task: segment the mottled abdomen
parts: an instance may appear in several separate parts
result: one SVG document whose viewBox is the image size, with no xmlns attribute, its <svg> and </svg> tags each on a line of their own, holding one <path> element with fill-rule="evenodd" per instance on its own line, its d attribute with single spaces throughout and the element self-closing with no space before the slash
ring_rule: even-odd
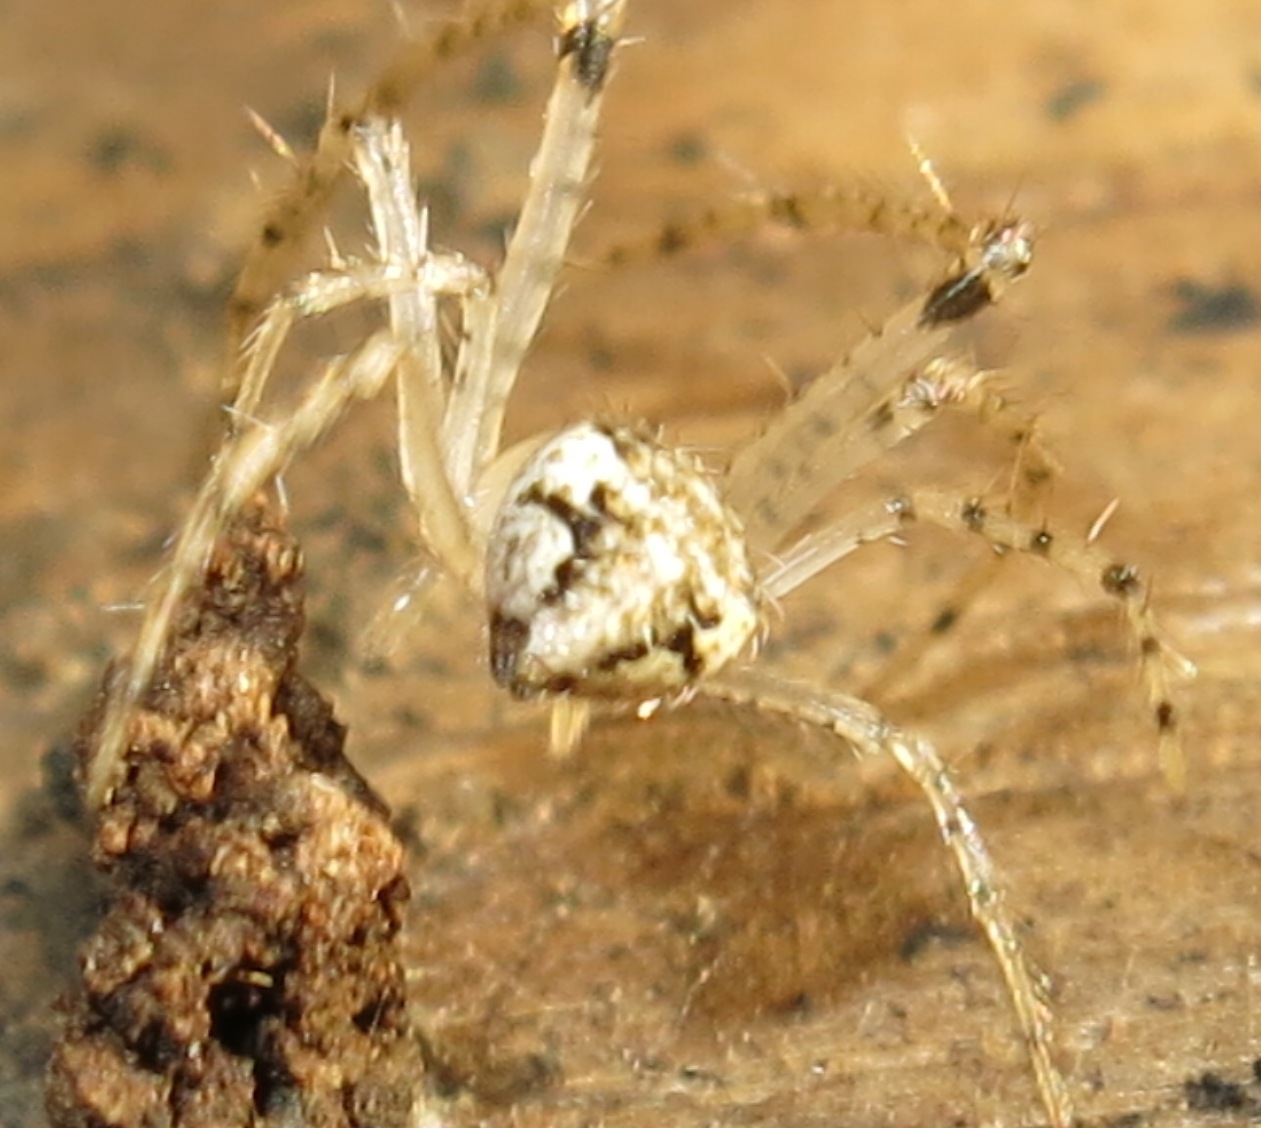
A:
<svg viewBox="0 0 1261 1128">
<path fill-rule="evenodd" d="M 639 700 L 677 693 L 726 664 L 747 646 L 759 628 L 759 598 L 739 519 L 725 506 L 698 459 L 660 444 L 642 428 L 583 424 L 565 430 L 542 446 L 525 464 L 509 488 L 490 537 L 486 573 L 491 665 L 495 680 L 523 698 L 560 693 Z"/>
</svg>

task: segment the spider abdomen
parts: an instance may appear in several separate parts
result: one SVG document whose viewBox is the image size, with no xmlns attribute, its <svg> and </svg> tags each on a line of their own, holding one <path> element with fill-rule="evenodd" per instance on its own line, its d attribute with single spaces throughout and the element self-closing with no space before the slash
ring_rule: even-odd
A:
<svg viewBox="0 0 1261 1128">
<path fill-rule="evenodd" d="M 751 641 L 759 625 L 759 601 L 739 519 L 726 507 L 698 459 L 660 443 L 642 428 L 582 423 L 546 441 L 524 465 L 509 488 L 489 540 L 486 573 L 492 671 L 496 680 L 522 698 L 561 693 L 637 700 L 679 692 L 729 662 Z"/>
</svg>

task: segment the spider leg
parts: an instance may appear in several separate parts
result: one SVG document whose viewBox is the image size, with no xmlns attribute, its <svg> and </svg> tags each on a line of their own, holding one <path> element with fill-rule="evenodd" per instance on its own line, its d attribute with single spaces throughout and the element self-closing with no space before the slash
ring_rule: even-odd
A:
<svg viewBox="0 0 1261 1128">
<path fill-rule="evenodd" d="M 906 525 L 921 520 L 952 530 L 981 537 L 999 553 L 1017 551 L 1046 560 L 1089 585 L 1096 585 L 1110 598 L 1120 604 L 1139 659 L 1150 710 L 1158 732 L 1161 768 L 1170 788 L 1178 794 L 1185 790 L 1186 770 L 1177 710 L 1172 699 L 1172 681 L 1194 675 L 1194 665 L 1175 651 L 1167 641 L 1150 606 L 1150 588 L 1135 566 L 1117 560 L 1102 547 L 1087 538 L 1026 521 L 999 510 L 990 510 L 976 497 L 961 498 L 938 490 L 916 489 L 889 500 L 886 505 Z"/>
<path fill-rule="evenodd" d="M 973 229 L 956 214 L 914 199 L 900 199 L 865 184 L 831 184 L 795 189 L 745 192 L 676 220 L 667 221 L 651 234 L 635 236 L 607 247 L 594 258 L 594 265 L 612 268 L 659 257 L 671 257 L 700 247 L 749 237 L 767 226 L 780 226 L 796 231 L 821 232 L 863 232 L 916 241 L 944 251 L 954 258 L 963 258 L 973 244 Z"/>
<path fill-rule="evenodd" d="M 485 283 L 480 269 L 457 254 L 431 255 L 422 270 L 404 270 L 394 263 L 336 262 L 331 269 L 311 272 L 273 302 L 245 344 L 239 388 L 230 410 L 234 425 L 254 419 L 281 348 L 297 324 L 363 301 L 388 300 L 422 286 L 435 294 L 463 294 Z"/>
<path fill-rule="evenodd" d="M 727 474 L 727 499 L 744 516 L 750 544 L 771 548 L 789 534 L 826 495 L 872 455 L 868 452 L 886 448 L 905 436 L 905 419 L 894 407 L 899 390 L 944 352 L 955 327 L 998 299 L 1009 284 L 1027 271 L 1031 256 L 1030 233 L 1025 223 L 1011 222 L 979 235 L 976 245 L 957 269 L 925 298 L 909 303 L 812 383 L 733 459 Z M 866 448 L 854 437 L 865 421 L 869 431 L 895 425 L 889 439 L 874 438 Z M 849 458 L 841 453 L 853 444 Z"/>
<path fill-rule="evenodd" d="M 721 674 L 697 686 L 699 693 L 786 716 L 797 721 L 825 728 L 846 740 L 859 755 L 889 755 L 910 778 L 932 807 L 941 836 L 951 853 L 964 886 L 971 913 L 983 931 L 998 964 L 1023 1033 L 1044 1107 L 1054 1128 L 1071 1128 L 1074 1122 L 1073 1102 L 1066 1083 L 1052 1059 L 1051 1012 L 1045 997 L 1043 977 L 1029 964 L 996 869 L 979 831 L 940 756 L 929 742 L 892 724 L 871 705 L 844 694 L 776 679 L 749 670 Z"/>
<path fill-rule="evenodd" d="M 943 407 L 972 416 L 1007 443 L 1020 447 L 1009 507 L 1024 510 L 1034 492 L 1049 481 L 1058 468 L 1036 436 L 1031 418 L 1014 413 L 1008 401 L 988 384 L 989 374 L 960 359 L 933 359 L 892 394 L 869 407 L 859 424 L 837 439 L 828 472 L 847 478 L 929 424 Z M 882 522 L 865 510 L 830 527 L 822 537 L 810 536 L 780 556 L 775 575 L 791 560 L 793 569 L 805 569 L 798 580 L 786 580 L 788 591 L 853 549 L 844 547 L 848 528 L 863 529 Z M 780 588 L 780 579 L 772 579 L 771 588 Z"/>
<path fill-rule="evenodd" d="M 828 452 L 827 477 L 838 482 L 848 478 L 930 424 L 943 409 L 971 416 L 1006 445 L 1018 447 L 1009 505 L 1022 510 L 1029 505 L 1034 492 L 1049 481 L 1059 467 L 1038 439 L 1031 418 L 1016 412 L 1010 403 L 991 385 L 991 374 L 960 358 L 935 358 L 910 375 L 887 396 L 870 405 L 855 425 L 836 437 Z"/>
<path fill-rule="evenodd" d="M 1015 448 L 1004 509 L 1010 515 L 1026 519 L 1036 511 L 1037 503 L 1062 468 L 1038 437 L 1035 418 L 1017 409 L 992 383 L 992 375 L 959 358 L 932 360 L 921 373 L 911 378 L 897 396 L 875 406 L 857 430 L 842 456 L 852 462 L 866 442 L 872 449 L 866 461 L 871 461 L 927 423 L 943 408 L 970 416 L 1008 448 Z M 992 556 L 971 569 L 946 600 L 929 628 L 916 633 L 882 669 L 878 678 L 864 689 L 863 697 L 879 696 L 915 667 L 936 640 L 953 627 L 994 580 L 1003 560 Z"/>
<path fill-rule="evenodd" d="M 927 414 L 942 408 L 970 416 L 1004 445 L 1016 451 L 1012 464 L 1005 511 L 1022 516 L 1030 512 L 1043 491 L 1060 472 L 1060 464 L 1043 443 L 1038 433 L 1036 416 L 1020 409 L 995 386 L 993 372 L 977 368 L 972 362 L 961 357 L 933 359 L 903 387 L 898 404 L 888 404 L 890 409 L 917 409 Z M 877 417 L 887 406 L 881 403 L 869 416 L 874 430 L 881 421 Z"/>
<path fill-rule="evenodd" d="M 828 525 L 803 537 L 782 553 L 776 555 L 772 565 L 760 578 L 761 589 L 770 599 L 778 599 L 797 589 L 821 572 L 866 544 L 896 536 L 903 530 L 903 518 L 887 502 L 881 501 L 856 508 L 829 521 Z"/>
<path fill-rule="evenodd" d="M 761 580 L 763 589 L 770 598 L 782 597 L 864 544 L 898 535 L 917 520 L 983 539 L 1001 555 L 1014 551 L 1044 559 L 1086 583 L 1098 587 L 1121 606 L 1139 658 L 1147 699 L 1158 733 L 1160 766 L 1170 789 L 1179 794 L 1185 789 L 1186 768 L 1177 710 L 1172 698 L 1172 682 L 1194 675 L 1195 667 L 1170 646 L 1150 607 L 1150 590 L 1136 567 L 1117 560 L 1091 540 L 986 507 L 980 499 L 929 489 L 915 489 L 858 509 L 801 539 L 776 559 L 775 564 Z"/>
<path fill-rule="evenodd" d="M 557 76 L 547 108 L 543 134 L 531 166 L 530 185 L 492 294 L 469 304 L 470 343 L 457 375 L 446 426 L 454 485 L 461 494 L 471 493 L 480 475 L 498 451 L 507 402 L 527 350 L 536 333 L 565 256 L 571 233 L 584 205 L 603 94 L 627 0 L 576 0 L 560 6 Z"/>
<path fill-rule="evenodd" d="M 281 472 L 293 456 L 314 444 L 355 399 L 369 399 L 378 394 L 400 361 L 400 348 L 389 332 L 381 330 L 351 355 L 331 362 L 291 415 L 272 425 L 257 424 L 231 438 L 216 459 L 179 534 L 153 599 L 148 602 L 126 675 L 114 689 L 105 710 L 97 752 L 89 770 L 86 789 L 89 806 L 99 807 L 114 786 L 133 710 L 154 677 L 179 600 L 200 575 L 216 539 L 230 518 L 267 482 Z"/>
<path fill-rule="evenodd" d="M 447 402 L 436 289 L 426 276 L 433 264 L 441 268 L 443 257 L 431 255 L 427 243 L 426 216 L 419 210 L 410 178 L 410 154 L 399 123 L 371 117 L 356 130 L 355 158 L 368 195 L 380 260 L 419 280 L 413 287 L 391 293 L 388 299 L 391 332 L 406 349 L 396 370 L 400 460 L 403 482 L 417 514 L 422 538 L 437 559 L 468 590 L 476 590 L 479 560 L 465 500 L 454 491 L 442 426 Z M 466 298 L 487 287 L 479 271 L 460 296 Z"/>
<path fill-rule="evenodd" d="M 229 355 L 238 356 L 242 343 L 294 267 L 305 240 L 350 165 L 354 128 L 371 116 L 394 116 L 417 88 L 443 62 L 462 53 L 488 37 L 534 18 L 551 3 L 547 0 L 489 0 L 461 21 L 445 24 L 419 41 L 406 43 L 356 106 L 338 110 L 331 107 L 313 152 L 301 160 L 291 183 L 270 202 L 259 223 L 257 237 L 248 251 L 230 300 Z M 233 369 L 228 375 L 227 393 L 234 396 L 242 372 Z"/>
<path fill-rule="evenodd" d="M 974 386 L 970 382 L 965 386 L 966 398 L 953 403 L 977 417 L 984 426 L 1018 451 L 1012 464 L 1003 511 L 1012 517 L 1033 520 L 1047 488 L 1060 471 L 1060 466 L 1038 439 L 1035 417 L 1011 412 L 1011 405 L 1000 393 L 982 384 Z M 964 617 L 975 602 L 994 582 L 1004 563 L 1004 557 L 996 553 L 970 569 L 940 605 L 930 625 L 916 632 L 884 665 L 877 676 L 864 687 L 861 695 L 866 698 L 885 698 L 894 686 L 916 668 L 928 651 Z"/>
<path fill-rule="evenodd" d="M 587 699 L 575 696 L 561 696 L 554 699 L 550 704 L 548 754 L 555 759 L 565 759 L 576 751 L 588 731 L 592 714 L 592 703 Z"/>
</svg>

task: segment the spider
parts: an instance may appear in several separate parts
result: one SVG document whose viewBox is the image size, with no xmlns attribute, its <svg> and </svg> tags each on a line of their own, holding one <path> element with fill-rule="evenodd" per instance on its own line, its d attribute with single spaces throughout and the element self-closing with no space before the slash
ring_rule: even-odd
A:
<svg viewBox="0 0 1261 1128">
<path fill-rule="evenodd" d="M 858 195 L 765 196 L 750 209 L 701 217 L 695 231 L 742 222 L 751 211 L 805 226 L 815 209 L 865 225 L 926 233 L 953 257 L 946 276 L 814 380 L 717 474 L 643 423 L 582 422 L 502 451 L 505 406 L 552 291 L 584 200 L 603 96 L 620 39 L 626 0 L 574 0 L 557 5 L 556 75 L 528 192 L 501 265 L 493 273 L 457 253 L 430 248 L 427 213 L 416 203 L 406 141 L 382 94 L 354 113 L 332 114 L 305 182 L 307 205 L 317 206 L 332 179 L 328 154 L 350 152 L 367 195 L 376 247 L 368 257 L 351 259 L 332 249 L 327 267 L 298 280 L 269 304 L 249 339 L 226 438 L 175 543 L 129 662 L 116 677 L 86 791 L 93 806 L 109 802 L 131 713 L 151 685 L 178 601 L 199 576 L 215 539 L 243 504 L 334 425 L 353 401 L 374 398 L 392 382 L 397 400 L 401 473 L 427 554 L 487 609 L 490 674 L 516 697 L 552 702 L 552 747 L 570 749 L 582 735 L 593 700 L 627 706 L 642 715 L 704 695 L 754 707 L 834 732 L 860 755 L 890 756 L 925 796 L 963 883 L 970 909 L 993 951 L 1019 1021 L 1043 1104 L 1055 1128 L 1074 1123 L 1072 1096 L 1053 1059 L 1050 1011 L 1039 975 L 1031 968 L 989 852 L 938 751 L 864 701 L 831 688 L 787 683 L 752 664 L 775 602 L 859 547 L 923 521 L 984 540 L 998 552 L 1032 553 L 1096 585 L 1121 605 L 1137 645 L 1157 726 L 1166 749 L 1176 749 L 1176 716 L 1167 687 L 1179 660 L 1160 638 L 1141 575 L 1087 538 L 1024 520 L 1009 506 L 928 487 L 904 490 L 801 535 L 804 522 L 842 481 L 930 422 L 944 406 L 962 408 L 1024 440 L 982 374 L 949 347 L 956 327 L 996 303 L 1032 261 L 1032 229 L 1013 217 L 969 226 L 950 213 L 934 225 L 913 208 L 898 214 Z M 383 304 L 386 322 L 350 353 L 329 362 L 287 416 L 259 423 L 255 413 L 290 329 L 302 321 L 360 301 Z M 239 315 L 267 268 L 245 272 L 235 309 Z M 672 249 L 692 236 L 677 228 L 664 242 Z M 264 227 L 266 243 L 281 242 L 282 230 Z M 1165 753 L 1176 777 L 1177 751 Z"/>
</svg>

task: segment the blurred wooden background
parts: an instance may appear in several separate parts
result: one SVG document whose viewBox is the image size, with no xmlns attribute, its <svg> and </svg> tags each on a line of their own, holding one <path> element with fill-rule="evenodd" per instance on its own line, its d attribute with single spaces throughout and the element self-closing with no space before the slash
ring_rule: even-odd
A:
<svg viewBox="0 0 1261 1128">
<path fill-rule="evenodd" d="M 1182 696 L 1193 783 L 1181 805 L 1164 795 L 1125 643 L 1098 595 L 1026 561 L 1009 562 L 969 616 L 884 703 L 930 733 L 952 759 L 1030 924 L 1029 946 L 1055 980 L 1061 1060 L 1090 1124 L 1165 1125 L 1239 1121 L 1261 1108 L 1251 1064 L 1261 1051 L 1258 691 L 1261 288 L 1261 9 L 1246 0 L 951 5 L 828 0 L 637 0 L 610 97 L 598 182 L 575 257 L 751 186 L 860 179 L 901 196 L 923 193 L 904 139 L 911 133 L 933 157 L 965 214 L 1016 208 L 1043 231 L 1035 272 L 974 334 L 976 353 L 1032 411 L 1065 467 L 1048 512 L 1081 530 L 1116 496 L 1108 542 L 1155 577 L 1157 609 L 1202 676 Z M 610 719 L 573 764 L 545 763 L 541 719 L 488 689 L 474 611 L 440 607 L 386 666 L 363 664 L 359 629 L 410 552 L 384 403 L 363 411 L 286 481 L 312 562 L 313 664 L 352 727 L 353 755 L 419 829 L 414 953 L 421 1020 L 460 1099 L 435 1108 L 454 1123 L 1035 1124 L 1041 1116 L 995 971 L 970 931 L 926 809 L 886 768 L 855 767 L 823 738 L 733 710 L 702 706 L 642 724 Z M 130 614 L 209 456 L 222 360 L 224 298 L 263 197 L 284 171 L 246 123 L 248 105 L 301 145 L 319 124 L 329 75 L 356 92 L 397 45 L 389 4 L 16 3 L 0 10 L 0 366 L 0 677 L 5 844 L 0 902 L 0 1124 L 34 1124 L 51 1000 L 70 967 L 83 890 L 72 838 L 33 797 L 42 753 L 67 732 L 110 651 L 131 639 Z M 874 239 L 770 236 L 610 273 L 575 268 L 551 315 L 511 416 L 518 435 L 596 412 L 638 414 L 707 449 L 735 443 L 782 399 L 781 376 L 805 376 L 934 276 L 932 254 Z M 475 51 L 419 92 L 409 123 L 440 240 L 490 259 L 520 192 L 549 76 L 544 23 Z M 983 552 L 924 533 L 906 549 L 876 548 L 789 601 L 766 659 L 784 670 L 861 689 L 926 623 Z M 873 471 L 873 487 L 931 479 L 969 491 L 1001 483 L 1001 459 L 969 428 L 945 426 Z M 407 0 L 403 13 L 415 29 L 458 8 Z M 362 228 L 351 220 L 338 240 L 352 250 Z"/>
</svg>

